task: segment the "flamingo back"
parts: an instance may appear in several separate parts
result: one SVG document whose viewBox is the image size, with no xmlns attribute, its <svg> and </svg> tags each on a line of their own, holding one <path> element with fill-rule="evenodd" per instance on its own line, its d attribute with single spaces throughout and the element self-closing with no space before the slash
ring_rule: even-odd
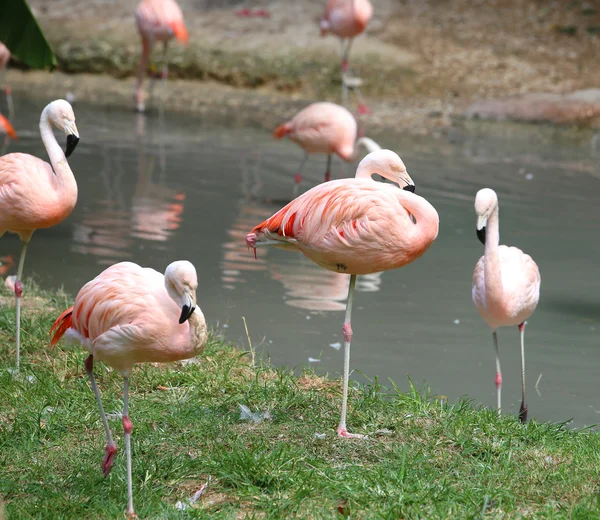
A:
<svg viewBox="0 0 600 520">
<path fill-rule="evenodd" d="M 182 44 L 187 44 L 189 40 L 188 33 L 183 20 L 183 16 L 179 5 L 173 0 L 141 0 L 135 12 L 138 28 L 143 37 L 152 41 L 169 41 L 174 35 Z"/>
<path fill-rule="evenodd" d="M 342 38 L 351 38 L 355 37 L 363 32 L 371 18 L 373 10 L 372 6 L 369 0 L 329 0 L 321 21 L 322 36 L 330 32 Z"/>
</svg>

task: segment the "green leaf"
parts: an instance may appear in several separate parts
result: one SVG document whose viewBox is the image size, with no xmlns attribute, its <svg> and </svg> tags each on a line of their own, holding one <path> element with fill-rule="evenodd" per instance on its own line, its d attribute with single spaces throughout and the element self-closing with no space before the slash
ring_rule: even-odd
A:
<svg viewBox="0 0 600 520">
<path fill-rule="evenodd" d="M 0 0 L 0 39 L 19 60 L 33 68 L 40 69 L 56 67 L 56 58 L 49 44 L 25 0 Z"/>
</svg>

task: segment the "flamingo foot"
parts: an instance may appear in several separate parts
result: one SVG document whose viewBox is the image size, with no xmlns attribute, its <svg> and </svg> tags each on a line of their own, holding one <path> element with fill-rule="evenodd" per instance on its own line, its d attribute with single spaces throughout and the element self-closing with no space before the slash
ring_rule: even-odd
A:
<svg viewBox="0 0 600 520">
<path fill-rule="evenodd" d="M 358 107 L 358 111 L 360 115 L 366 115 L 371 114 L 371 110 L 363 103 L 360 103 Z"/>
<path fill-rule="evenodd" d="M 338 427 L 337 431 L 338 437 L 345 438 L 366 438 L 366 436 L 362 434 L 355 434 L 348 432 L 348 430 L 344 427 Z"/>
<path fill-rule="evenodd" d="M 527 404 L 523 401 L 520 408 L 519 413 L 519 419 L 521 423 L 525 423 L 527 421 L 528 409 Z"/>
<path fill-rule="evenodd" d="M 20 280 L 16 280 L 16 281 L 14 284 L 14 291 L 17 298 L 20 298 L 22 295 L 23 290 L 22 283 Z"/>
<path fill-rule="evenodd" d="M 353 335 L 352 327 L 350 322 L 344 322 L 342 329 L 344 340 L 346 343 L 350 343 L 352 339 Z"/>
<path fill-rule="evenodd" d="M 138 518 L 137 514 L 133 511 L 127 511 L 126 514 L 127 519 L 130 520 L 135 520 Z"/>
<path fill-rule="evenodd" d="M 102 469 L 105 478 L 110 472 L 114 461 L 114 458 L 117 452 L 117 448 L 115 444 L 108 444 L 105 449 L 105 454 L 102 461 Z"/>
</svg>

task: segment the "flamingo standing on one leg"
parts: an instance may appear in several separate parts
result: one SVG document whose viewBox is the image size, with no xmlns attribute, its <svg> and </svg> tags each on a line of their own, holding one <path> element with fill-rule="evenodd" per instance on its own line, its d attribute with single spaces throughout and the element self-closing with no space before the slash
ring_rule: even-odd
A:
<svg viewBox="0 0 600 520">
<path fill-rule="evenodd" d="M 518 325 L 521 336 L 521 355 L 522 401 L 519 413 L 519 417 L 522 422 L 526 421 L 528 411 L 525 398 L 525 375 L 524 336 L 525 322 L 532 314 L 538 304 L 541 280 L 537 265 L 530 256 L 524 253 L 518 248 L 499 245 L 499 223 L 497 194 L 493 190 L 486 188 L 477 193 L 475 201 L 475 210 L 477 214 L 477 236 L 485 246 L 485 253 L 476 264 L 473 276 L 472 295 L 475 306 L 484 320 L 492 330 L 496 359 L 497 409 L 501 412 L 501 389 L 502 381 L 496 328 L 503 326 Z"/>
<path fill-rule="evenodd" d="M 163 42 L 162 76 L 165 83 L 168 75 L 167 49 L 169 41 L 174 37 L 179 41 L 187 45 L 188 41 L 188 33 L 183 20 L 183 16 L 179 5 L 173 0 L 142 0 L 139 4 L 135 13 L 137 25 L 142 39 L 142 50 L 136 85 L 136 98 L 137 110 L 142 113 L 145 109 L 144 94 L 142 85 L 150 54 L 154 45 L 158 40 Z"/>
<path fill-rule="evenodd" d="M 439 218 L 433 206 L 423 198 L 414 194 L 414 185 L 398 155 L 388 150 L 380 150 L 369 154 L 359 163 L 355 178 L 336 180 L 316 186 L 300 196 L 271 217 L 254 228 L 246 237 L 247 246 L 254 248 L 263 245 L 271 245 L 299 251 L 323 268 L 351 275 L 343 331 L 345 352 L 344 359 L 344 381 L 341 417 L 337 432 L 342 437 L 353 437 L 347 430 L 346 423 L 350 346 L 352 337 L 351 314 L 356 276 L 397 268 L 410 263 L 420 257 L 434 241 L 438 234 Z M 373 181 L 372 174 L 378 174 L 404 187 Z"/>
<path fill-rule="evenodd" d="M 0 41 L 0 73 L 3 75 L 10 60 L 11 56 L 10 50 Z M 4 88 L 8 109 L 9 118 L 14 120 L 14 107 L 13 105 L 11 89 L 9 85 L 5 85 Z"/>
<path fill-rule="evenodd" d="M 310 105 L 302 110 L 293 118 L 277 127 L 273 135 L 278 138 L 286 136 L 304 149 L 305 155 L 298 172 L 295 177 L 294 196 L 302 179 L 301 172 L 308 158 L 308 154 L 315 153 L 322 153 L 327 154 L 327 168 L 325 174 L 325 182 L 330 180 L 332 154 L 336 154 L 345 161 L 351 161 L 357 158 L 359 146 L 364 146 L 369 153 L 381 149 L 377 143 L 368 137 L 363 137 L 357 140 L 357 124 L 355 119 L 347 109 L 339 105 L 328 102 L 318 102 Z"/>
<path fill-rule="evenodd" d="M 77 200 L 77 184 L 66 159 L 74 150 L 79 140 L 73 109 L 67 101 L 56 100 L 46 106 L 40 116 L 40 133 L 51 164 L 29 154 L 13 153 L 0 157 L 0 236 L 7 232 L 13 232 L 20 236 L 22 243 L 21 252 L 14 289 L 16 298 L 16 367 L 20 362 L 20 298 L 23 290 L 21 280 L 27 246 L 35 229 L 51 227 L 61 222 L 72 212 Z M 52 125 L 65 132 L 67 139 L 66 150 L 64 154 L 58 144 L 52 130 Z"/>
<path fill-rule="evenodd" d="M 350 49 L 354 38 L 362 33 L 365 29 L 372 16 L 373 8 L 369 0 L 328 0 L 325 10 L 320 23 L 322 37 L 330 32 L 340 38 L 341 46 L 341 63 L 343 103 L 347 106 L 347 89 L 349 85 L 353 89 L 359 101 L 359 112 L 367 114 L 368 110 L 362 101 L 358 88 L 360 78 L 347 78 L 348 60 Z"/>
<path fill-rule="evenodd" d="M 122 262 L 109 267 L 80 290 L 73 306 L 62 313 L 52 326 L 53 337 L 50 345 L 54 346 L 64 334 L 65 339 L 83 345 L 90 353 L 84 364 L 95 395 L 107 438 L 107 442 L 102 467 L 105 476 L 110 472 L 117 449 L 113 439 L 103 407 L 99 391 L 93 375 L 93 361 L 99 360 L 109 364 L 124 377 L 124 404 L 122 422 L 125 434 L 128 495 L 127 515 L 134 515 L 132 484 L 131 443 L 132 424 L 128 411 L 128 398 L 129 380 L 135 363 L 146 362 L 169 362 L 191 358 L 201 353 L 207 343 L 207 330 L 204 315 L 196 305 L 197 274 L 193 265 L 187 261 L 177 261 L 170 264 L 163 275 L 150 268 L 143 268 L 132 262 Z"/>
</svg>

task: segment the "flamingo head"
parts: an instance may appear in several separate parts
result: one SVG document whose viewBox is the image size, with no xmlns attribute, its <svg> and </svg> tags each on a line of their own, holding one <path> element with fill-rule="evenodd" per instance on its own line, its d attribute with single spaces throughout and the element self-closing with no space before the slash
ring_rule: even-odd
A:
<svg viewBox="0 0 600 520">
<path fill-rule="evenodd" d="M 415 185 L 408 173 L 406 167 L 400 157 L 393 151 L 384 149 L 380 149 L 370 153 L 359 163 L 356 174 L 357 178 L 364 177 L 370 177 L 375 173 L 399 185 L 404 190 L 415 193 Z"/>
<path fill-rule="evenodd" d="M 477 223 L 476 230 L 478 239 L 485 245 L 486 237 L 486 228 L 487 222 L 490 216 L 498 207 L 498 200 L 497 195 L 494 190 L 485 187 L 477 192 L 475 200 L 475 209 L 477 216 Z"/>
<path fill-rule="evenodd" d="M 168 266 L 165 272 L 165 286 L 169 295 L 181 309 L 181 313 L 179 321 L 180 325 L 190 318 L 194 311 L 196 306 L 196 291 L 198 286 L 196 270 L 193 265 L 188 261 L 175 261 Z"/>
<path fill-rule="evenodd" d="M 67 139 L 65 154 L 66 157 L 69 157 L 76 147 L 79 141 L 79 134 L 75 122 L 75 117 L 73 109 L 70 103 L 65 100 L 60 99 L 52 102 L 46 107 L 42 113 L 42 121 L 45 117 L 57 128 L 65 132 Z"/>
</svg>

